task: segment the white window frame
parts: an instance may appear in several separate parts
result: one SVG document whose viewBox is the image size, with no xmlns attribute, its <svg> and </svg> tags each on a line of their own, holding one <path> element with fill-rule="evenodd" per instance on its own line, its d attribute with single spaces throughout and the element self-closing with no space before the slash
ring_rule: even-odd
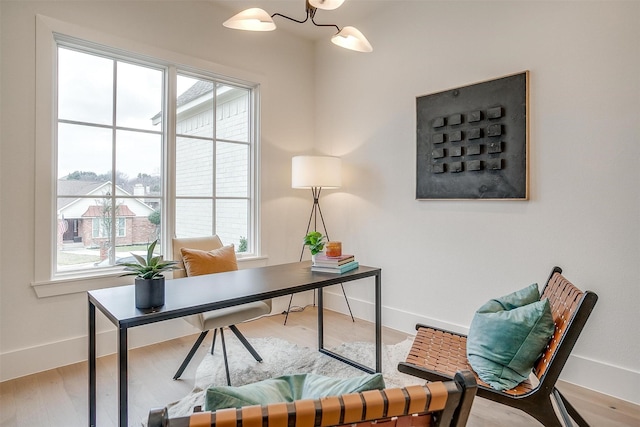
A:
<svg viewBox="0 0 640 427">
<path fill-rule="evenodd" d="M 253 73 L 224 66 L 197 58 L 143 44 L 54 19 L 43 15 L 36 15 L 36 115 L 35 132 L 36 137 L 35 174 L 35 260 L 34 280 L 31 284 L 39 298 L 127 284 L 131 283 L 131 277 L 121 277 L 121 269 L 116 267 L 99 272 L 88 272 L 56 273 L 55 254 L 57 242 L 55 238 L 56 220 L 55 180 L 54 172 L 57 159 L 53 133 L 57 130 L 54 91 L 57 79 L 55 66 L 59 37 L 80 40 L 84 46 L 94 45 L 99 48 L 164 65 L 168 68 L 170 85 L 166 89 L 167 99 L 175 99 L 175 78 L 178 71 L 204 75 L 251 89 L 253 94 L 251 102 L 255 105 L 250 137 L 253 141 L 251 157 L 250 188 L 251 211 L 250 236 L 252 254 L 248 256 L 238 255 L 240 263 L 247 262 L 251 265 L 264 265 L 264 258 L 261 254 L 260 225 L 260 196 L 259 179 L 260 171 L 259 110 L 260 90 L 264 83 L 264 77 Z M 173 162 L 175 151 L 175 141 L 168 137 L 165 161 L 164 192 L 166 197 L 162 213 L 164 236 L 175 235 L 172 225 L 175 214 L 175 187 L 168 177 L 176 174 Z M 175 134 L 175 104 L 167 101 L 165 108 L 166 131 L 170 135 Z M 163 243 L 162 253 L 170 253 L 168 236 Z"/>
</svg>

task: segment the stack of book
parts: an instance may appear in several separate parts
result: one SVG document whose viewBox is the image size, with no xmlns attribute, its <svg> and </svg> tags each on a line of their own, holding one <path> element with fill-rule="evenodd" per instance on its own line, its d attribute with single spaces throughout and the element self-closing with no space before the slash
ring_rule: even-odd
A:
<svg viewBox="0 0 640 427">
<path fill-rule="evenodd" d="M 359 264 L 355 259 L 354 255 L 342 255 L 338 257 L 328 257 L 323 254 L 317 254 L 315 257 L 315 263 L 312 265 L 311 270 L 317 272 L 334 273 L 341 274 L 349 271 L 358 268 Z"/>
</svg>

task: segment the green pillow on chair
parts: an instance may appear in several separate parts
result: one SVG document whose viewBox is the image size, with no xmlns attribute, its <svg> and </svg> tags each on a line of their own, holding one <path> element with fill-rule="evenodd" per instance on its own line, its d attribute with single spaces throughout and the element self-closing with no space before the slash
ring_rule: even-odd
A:
<svg viewBox="0 0 640 427">
<path fill-rule="evenodd" d="M 215 386 L 207 389 L 205 400 L 205 410 L 210 411 L 227 408 L 239 408 L 244 406 L 259 405 L 282 402 L 290 402 L 301 399 L 312 399 L 384 388 L 386 386 L 381 373 L 347 378 L 332 378 L 314 374 L 301 374 L 287 375 L 237 387 L 227 386 Z"/>
<path fill-rule="evenodd" d="M 554 323 L 548 299 L 540 301 L 537 283 L 528 287 L 500 298 L 490 300 L 477 310 L 471 324 L 467 340 L 467 357 L 471 366 L 481 379 L 495 389 L 500 390 L 510 389 L 527 379 L 535 362 L 544 349 L 554 331 Z"/>
</svg>

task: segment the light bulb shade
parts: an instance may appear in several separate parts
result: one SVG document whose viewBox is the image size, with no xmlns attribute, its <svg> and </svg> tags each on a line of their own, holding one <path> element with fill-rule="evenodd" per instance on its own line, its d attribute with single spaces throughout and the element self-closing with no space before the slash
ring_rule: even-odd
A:
<svg viewBox="0 0 640 427">
<path fill-rule="evenodd" d="M 319 187 L 327 189 L 338 188 L 341 186 L 341 159 L 337 157 L 325 156 L 296 156 L 292 158 L 292 188 L 306 188 Z"/>
<path fill-rule="evenodd" d="M 318 9 L 331 10 L 333 10 L 339 7 L 343 4 L 345 0 L 309 0 L 309 4 L 314 7 Z"/>
<path fill-rule="evenodd" d="M 233 16 L 224 22 L 223 25 L 227 28 L 250 31 L 271 31 L 276 29 L 276 26 L 271 17 L 267 12 L 259 8 L 249 8 Z"/>
<path fill-rule="evenodd" d="M 330 39 L 335 44 L 344 48 L 361 52 L 372 52 L 373 50 L 372 46 L 363 34 L 357 29 L 351 26 L 346 26 Z"/>
</svg>

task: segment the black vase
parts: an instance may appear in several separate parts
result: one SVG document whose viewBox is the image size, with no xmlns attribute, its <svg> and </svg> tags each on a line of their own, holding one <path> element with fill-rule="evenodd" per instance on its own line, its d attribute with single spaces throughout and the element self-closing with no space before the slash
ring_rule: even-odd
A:
<svg viewBox="0 0 640 427">
<path fill-rule="evenodd" d="M 143 309 L 158 307 L 164 305 L 165 299 L 165 278 L 161 277 L 150 279 L 145 279 L 137 277 L 135 279 L 135 304 L 136 308 Z"/>
</svg>

